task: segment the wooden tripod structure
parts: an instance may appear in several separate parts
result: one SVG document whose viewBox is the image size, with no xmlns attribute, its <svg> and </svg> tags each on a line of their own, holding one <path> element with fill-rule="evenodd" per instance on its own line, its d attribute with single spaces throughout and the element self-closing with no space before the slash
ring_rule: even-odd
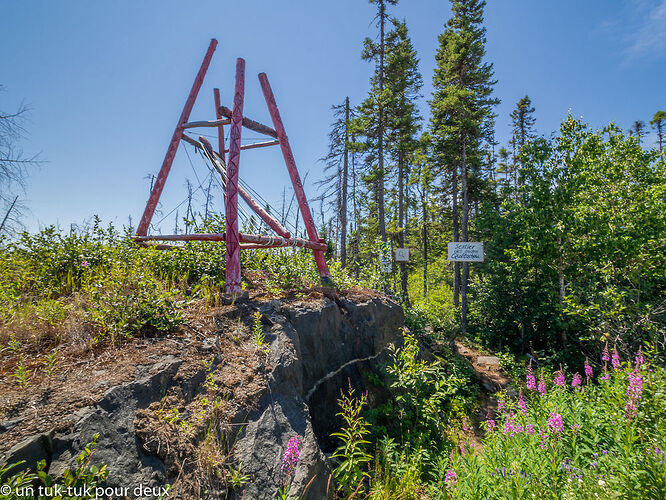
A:
<svg viewBox="0 0 666 500">
<path fill-rule="evenodd" d="M 272 128 L 243 116 L 245 77 L 245 61 L 239 57 L 236 62 L 235 89 L 232 109 L 221 106 L 219 89 L 214 89 L 216 120 L 210 121 L 188 122 L 192 110 L 217 44 L 217 40 L 212 39 L 177 124 L 158 175 L 151 192 L 134 240 L 144 245 L 149 241 L 226 241 L 226 263 L 225 292 L 234 294 L 241 291 L 240 250 L 297 246 L 311 249 L 323 284 L 327 286 L 333 286 L 324 253 L 328 245 L 319 238 L 272 89 L 265 72 L 258 75 L 263 93 L 273 124 Z M 200 148 L 226 183 L 225 216 L 225 232 L 212 234 L 166 235 L 147 235 L 149 227 L 181 140 Z M 240 155 L 241 150 L 265 147 L 280 145 L 307 232 L 308 239 L 294 237 L 274 218 L 266 211 L 238 184 Z M 272 236 L 240 233 L 238 225 L 238 194 L 276 234 Z M 197 140 L 185 134 L 185 130 L 198 127 L 215 127 L 218 131 L 218 152 L 214 151 L 210 143 L 202 136 Z M 241 146 L 241 133 L 243 127 L 258 133 L 269 136 L 272 140 Z M 224 125 L 230 125 L 229 148 L 224 148 Z M 170 248 L 166 245 L 155 245 L 159 248 Z"/>
</svg>

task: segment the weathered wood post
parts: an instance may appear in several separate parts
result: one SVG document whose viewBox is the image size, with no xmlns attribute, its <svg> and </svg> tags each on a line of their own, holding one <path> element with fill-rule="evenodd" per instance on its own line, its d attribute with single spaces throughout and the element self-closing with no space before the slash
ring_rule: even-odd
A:
<svg viewBox="0 0 666 500">
<path fill-rule="evenodd" d="M 295 162 L 278 108 L 276 103 L 275 98 L 267 77 L 265 73 L 259 73 L 259 78 L 262 89 L 273 123 L 282 152 L 290 177 L 309 238 L 313 242 L 320 241 L 317 232 L 315 224 L 309 207 Z M 324 252 L 320 250 L 313 250 L 314 256 L 323 286 L 333 286 L 328 267 L 325 259 Z"/>
<path fill-rule="evenodd" d="M 180 142 L 183 136 L 183 129 L 182 125 L 188 121 L 191 112 L 209 66 L 214 52 L 218 43 L 216 39 L 212 39 L 196 77 L 174 132 L 165 157 L 141 219 L 137 229 L 137 235 L 143 236 L 147 235 L 147 232 L 173 162 Z"/>
<path fill-rule="evenodd" d="M 243 115 L 245 72 L 245 62 L 242 58 L 238 58 L 236 64 L 236 73 L 233 110 L 232 111 L 227 174 L 225 215 L 226 219 L 225 229 L 226 239 L 226 269 L 225 292 L 231 294 L 241 292 L 240 282 L 241 278 L 240 269 L 240 248 L 237 207 L 239 164 Z"/>
</svg>

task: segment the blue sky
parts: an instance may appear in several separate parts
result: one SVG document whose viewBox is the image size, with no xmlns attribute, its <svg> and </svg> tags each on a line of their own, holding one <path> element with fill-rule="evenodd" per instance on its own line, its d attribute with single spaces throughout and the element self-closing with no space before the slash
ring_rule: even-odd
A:
<svg viewBox="0 0 666 500">
<path fill-rule="evenodd" d="M 212 87 L 221 87 L 223 103 L 230 107 L 235 57 L 246 58 L 246 116 L 270 123 L 256 75 L 263 71 L 269 75 L 302 176 L 309 171 L 306 191 L 311 199 L 316 195 L 311 182 L 320 177 L 331 117 L 330 106 L 349 96 L 353 104 L 365 98 L 372 66 L 359 58 L 364 36 L 375 36 L 374 7 L 364 0 L 266 2 L 260 0 L 236 2 L 202 0 L 190 3 L 169 0 L 96 2 L 92 1 L 2 0 L 0 7 L 0 44 L 2 51 L 0 110 L 11 110 L 24 100 L 32 108 L 26 127 L 30 133 L 22 145 L 25 152 L 40 152 L 46 164 L 29 175 L 26 195 L 30 209 L 25 221 L 31 231 L 50 224 L 81 223 L 95 214 L 122 226 L 131 214 L 136 224 L 144 208 L 148 190 L 147 174 L 157 172 L 195 74 L 211 37 L 220 42 L 191 119 L 213 119 Z M 530 0 L 490 0 L 486 10 L 487 58 L 495 67 L 499 141 L 506 142 L 509 134 L 508 115 L 519 98 L 529 93 L 535 106 L 538 132 L 549 136 L 569 111 L 597 128 L 613 121 L 626 129 L 638 118 L 648 122 L 656 110 L 666 108 L 666 0 L 601 0 L 541 2 Z M 437 40 L 450 13 L 449 2 L 442 0 L 402 0 L 390 13 L 406 20 L 419 58 L 424 81 L 422 108 L 426 117 Z M 240 167 L 241 176 L 276 207 L 289 180 L 278 149 L 243 152 Z M 185 178 L 196 179 L 181 147 L 164 192 L 162 210 L 166 214 L 185 197 Z M 192 156 L 200 179 L 207 175 L 206 167 Z M 171 231 L 173 217 L 161 229 Z M 243 131 L 248 141 L 258 135 Z"/>
</svg>

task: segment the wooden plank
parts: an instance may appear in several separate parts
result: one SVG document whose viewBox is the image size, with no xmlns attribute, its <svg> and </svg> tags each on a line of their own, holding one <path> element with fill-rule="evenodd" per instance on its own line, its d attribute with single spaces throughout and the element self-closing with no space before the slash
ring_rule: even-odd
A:
<svg viewBox="0 0 666 500">
<path fill-rule="evenodd" d="M 277 139 L 278 138 L 277 133 L 275 130 L 269 127 L 246 117 L 243 117 L 242 124 L 244 127 L 259 133 L 273 137 Z M 231 119 L 232 111 L 228 108 L 224 106 L 220 106 L 218 109 L 221 115 Z"/>
</svg>

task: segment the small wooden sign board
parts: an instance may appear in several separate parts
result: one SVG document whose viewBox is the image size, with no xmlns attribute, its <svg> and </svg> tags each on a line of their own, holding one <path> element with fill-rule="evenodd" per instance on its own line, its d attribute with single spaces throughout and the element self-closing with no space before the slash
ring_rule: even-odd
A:
<svg viewBox="0 0 666 500">
<path fill-rule="evenodd" d="M 483 262 L 484 260 L 483 242 L 453 242 L 448 244 L 448 260 L 456 262 Z"/>
<path fill-rule="evenodd" d="M 407 248 L 396 248 L 395 253 L 395 260 L 398 262 L 408 262 L 409 260 L 409 249 Z"/>
</svg>

